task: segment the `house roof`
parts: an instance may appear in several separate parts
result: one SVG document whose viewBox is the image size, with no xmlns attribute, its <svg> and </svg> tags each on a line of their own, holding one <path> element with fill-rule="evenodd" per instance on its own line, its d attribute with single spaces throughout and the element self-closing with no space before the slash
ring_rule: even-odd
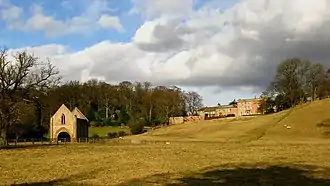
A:
<svg viewBox="0 0 330 186">
<path fill-rule="evenodd" d="M 69 112 L 71 112 L 65 104 L 62 104 L 55 112 L 52 117 L 58 112 L 62 109 L 64 109 L 68 111 Z"/>
<path fill-rule="evenodd" d="M 68 111 L 68 113 L 71 113 L 71 116 L 74 117 L 85 120 L 89 121 L 88 120 L 88 119 L 76 106 L 71 112 L 69 109 L 65 104 L 62 104 L 53 115 L 52 117 L 58 112 L 62 109 L 64 109 Z"/>
<path fill-rule="evenodd" d="M 250 102 L 259 101 L 263 99 L 261 98 L 250 98 L 248 99 L 238 99 L 237 102 Z"/>
<path fill-rule="evenodd" d="M 208 112 L 215 111 L 216 109 L 220 109 L 233 108 L 237 108 L 233 105 L 223 105 L 221 106 L 206 107 L 202 108 L 198 111 L 200 111 Z"/>
<path fill-rule="evenodd" d="M 80 119 L 87 120 L 88 122 L 88 118 L 77 108 L 79 107 L 75 107 L 71 112 L 73 115 L 74 113 L 76 117 Z"/>
</svg>

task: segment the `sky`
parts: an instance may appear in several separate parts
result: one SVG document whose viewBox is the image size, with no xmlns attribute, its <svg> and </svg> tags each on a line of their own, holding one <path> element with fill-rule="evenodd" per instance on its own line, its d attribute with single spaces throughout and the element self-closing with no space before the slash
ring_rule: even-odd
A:
<svg viewBox="0 0 330 186">
<path fill-rule="evenodd" d="M 326 66 L 330 66 L 330 1 L 326 0 L 201 0 L 39 0 L 0 0 L 0 45 L 9 48 L 11 52 L 26 50 L 37 56 L 42 60 L 50 59 L 53 64 L 59 69 L 64 81 L 71 80 L 85 81 L 94 78 L 111 83 L 118 83 L 122 81 L 148 81 L 156 85 L 176 85 L 187 91 L 197 91 L 203 98 L 203 102 L 207 107 L 218 103 L 227 104 L 234 99 L 257 97 L 266 88 L 276 73 L 276 66 L 282 61 L 288 58 L 297 57 L 322 63 Z"/>
</svg>

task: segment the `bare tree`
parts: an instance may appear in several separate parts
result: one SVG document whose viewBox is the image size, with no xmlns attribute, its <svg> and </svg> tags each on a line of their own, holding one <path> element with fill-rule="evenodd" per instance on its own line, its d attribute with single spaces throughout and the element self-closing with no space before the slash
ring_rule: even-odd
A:
<svg viewBox="0 0 330 186">
<path fill-rule="evenodd" d="M 326 75 L 325 70 L 322 64 L 316 63 L 317 64 L 312 64 L 310 69 L 307 75 L 308 83 L 308 92 L 311 97 L 313 101 L 317 98 L 317 93 L 319 92 L 326 77 L 324 76 Z"/>
<path fill-rule="evenodd" d="M 297 58 L 291 58 L 293 59 L 288 59 L 284 61 L 279 65 L 277 69 L 277 73 L 275 78 L 266 92 L 273 95 L 283 95 L 288 102 L 291 107 L 306 97 L 305 91 L 307 86 L 306 74 L 309 68 L 309 63 L 311 62 L 301 60 Z"/>
<path fill-rule="evenodd" d="M 202 96 L 200 96 L 197 92 L 191 91 L 193 92 L 189 92 L 185 93 L 185 100 L 187 108 L 190 113 L 194 115 L 195 114 L 197 114 L 198 109 L 199 109 L 203 107 L 203 103 L 202 103 L 203 101 Z"/>
<path fill-rule="evenodd" d="M 2 49 L 0 52 L 0 132 L 0 146 L 7 146 L 7 135 L 9 127 L 17 121 L 20 115 L 18 107 L 19 103 L 25 100 L 29 100 L 32 92 L 39 91 L 44 91 L 51 86 L 54 82 L 58 82 L 59 78 L 57 75 L 59 71 L 51 64 L 49 60 L 45 62 L 40 62 L 39 58 L 38 58 L 33 55 L 29 54 L 25 51 L 17 53 L 11 56 L 8 55 L 8 50 Z"/>
</svg>

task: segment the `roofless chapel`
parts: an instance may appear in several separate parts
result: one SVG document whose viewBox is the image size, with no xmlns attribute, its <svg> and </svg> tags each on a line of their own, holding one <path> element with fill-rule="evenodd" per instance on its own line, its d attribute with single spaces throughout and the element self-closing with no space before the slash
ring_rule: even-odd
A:
<svg viewBox="0 0 330 186">
<path fill-rule="evenodd" d="M 72 141 L 76 141 L 80 138 L 88 138 L 88 135 L 89 121 L 80 110 L 76 107 L 71 111 L 63 104 L 60 107 L 50 119 L 50 128 L 49 130 L 50 138 L 54 140 L 61 140 Z"/>
</svg>

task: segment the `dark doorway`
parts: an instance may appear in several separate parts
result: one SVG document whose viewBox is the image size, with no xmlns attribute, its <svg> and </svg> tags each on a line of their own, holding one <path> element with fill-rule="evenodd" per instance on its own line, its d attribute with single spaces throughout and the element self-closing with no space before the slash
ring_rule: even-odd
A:
<svg viewBox="0 0 330 186">
<path fill-rule="evenodd" d="M 70 136 L 67 132 L 62 132 L 58 134 L 58 141 L 63 142 L 70 142 L 71 141 Z"/>
</svg>

